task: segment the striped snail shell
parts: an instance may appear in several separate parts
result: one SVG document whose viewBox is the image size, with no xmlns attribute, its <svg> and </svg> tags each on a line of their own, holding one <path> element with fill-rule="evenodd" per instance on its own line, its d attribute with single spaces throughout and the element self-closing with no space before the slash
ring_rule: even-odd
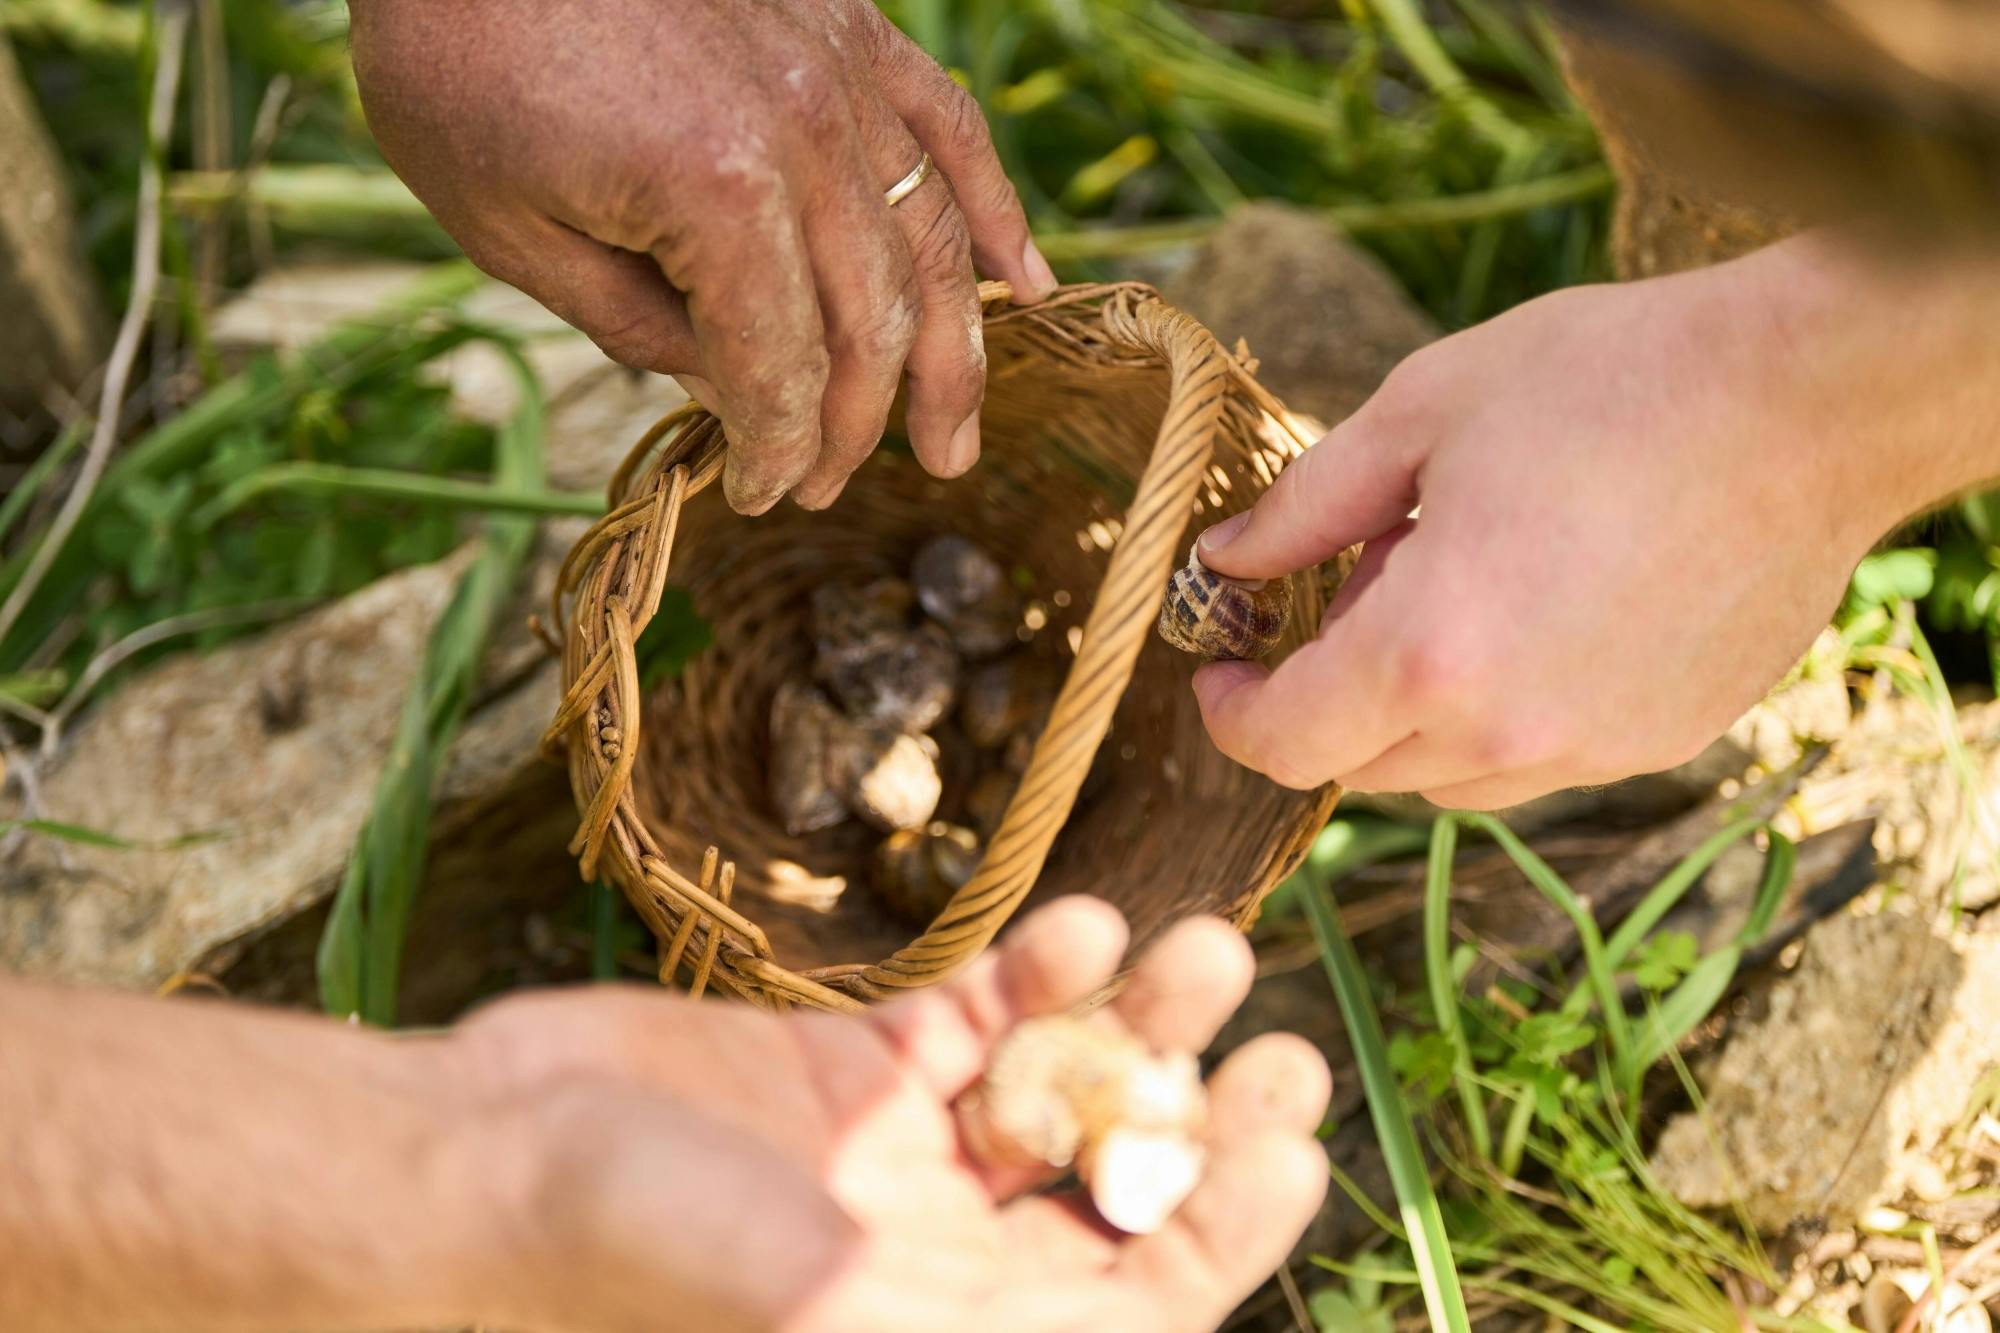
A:
<svg viewBox="0 0 2000 1333">
<path fill-rule="evenodd" d="M 1289 580 L 1239 580 L 1219 575 L 1201 563 L 1198 546 L 1190 551 L 1188 563 L 1171 575 L 1157 625 L 1160 636 L 1175 647 L 1214 660 L 1257 660 L 1271 652 L 1289 625 L 1292 601 Z"/>
</svg>

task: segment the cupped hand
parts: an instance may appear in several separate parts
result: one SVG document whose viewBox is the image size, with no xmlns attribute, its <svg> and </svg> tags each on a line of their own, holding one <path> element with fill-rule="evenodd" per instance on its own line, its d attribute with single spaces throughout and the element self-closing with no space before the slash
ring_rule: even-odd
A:
<svg viewBox="0 0 2000 1333">
<path fill-rule="evenodd" d="M 582 7 L 523 0 L 355 0 L 352 25 L 355 70 L 370 126 L 389 162 L 478 266 L 534 296 L 624 364 L 679 375 L 722 417 L 731 445 L 724 488 L 733 507 L 759 513 L 786 493 L 823 508 L 877 443 L 906 364 L 910 444 L 932 473 L 953 477 L 976 461 L 985 364 L 972 264 L 1033 300 L 1054 287 L 973 99 L 865 0 L 610 0 Z M 883 195 L 929 151 L 938 170 L 894 209 Z"/>
<path fill-rule="evenodd" d="M 1639 284 L 1571 289 L 1421 350 L 1396 370 L 1368 404 L 1289 467 L 1254 509 L 1203 534 L 1203 560 L 1220 573 L 1245 578 L 1278 577 L 1366 541 L 1362 563 L 1335 599 L 1316 639 L 1269 671 L 1243 662 L 1204 666 L 1194 683 L 1209 731 L 1223 752 L 1287 785 L 1421 793 L 1447 808 L 1500 808 L 1562 787 L 1609 782 L 1691 759 L 1796 662 L 1837 605 L 1851 570 L 1877 534 L 1926 497 L 1869 471 L 1897 458 L 1894 419 L 1865 382 L 1889 378 L 1884 357 L 1857 339 L 1872 297 L 1832 290 L 1821 259 L 1797 246 L 1718 268 Z"/>
<path fill-rule="evenodd" d="M 1110 977 L 1127 943 L 1123 920 L 1102 902 L 1071 898 L 1040 911 L 954 982 L 856 1016 L 772 1016 L 737 1006 L 611 988 L 501 1003 L 452 1037 L 464 1080 L 489 1108 L 473 1141 L 492 1169 L 511 1257 L 480 1281 L 488 1318 L 501 1326 L 569 1329 L 956 1330 L 1032 1333 L 1138 1328 L 1170 1333 L 1210 1329 L 1281 1262 L 1324 1196 L 1328 1175 L 1314 1135 L 1328 1103 L 1328 1073 L 1318 1054 L 1296 1037 L 1259 1037 L 1226 1060 L 1210 1081 L 1212 1146 L 1206 1178 L 1163 1231 L 1135 1238 L 1108 1231 L 1077 1196 L 1027 1192 L 1046 1181 L 970 1161 L 960 1143 L 950 1104 L 980 1073 L 991 1044 L 1022 1019 L 1075 1005 Z M 1169 932 L 1098 1021 L 1123 1025 L 1162 1050 L 1201 1050 L 1247 993 L 1253 971 L 1247 944 L 1223 922 L 1202 919 Z"/>
</svg>

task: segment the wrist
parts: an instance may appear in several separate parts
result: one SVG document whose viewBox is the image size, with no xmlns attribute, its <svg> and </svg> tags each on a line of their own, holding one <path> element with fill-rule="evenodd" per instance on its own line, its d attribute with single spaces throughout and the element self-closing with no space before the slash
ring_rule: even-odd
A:
<svg viewBox="0 0 2000 1333">
<path fill-rule="evenodd" d="M 2000 410 L 2000 323 L 1990 316 L 2000 298 L 2000 264 L 1991 253 L 1959 252 L 1900 262 L 1869 250 L 1854 237 L 1809 233 L 1715 271 L 1751 344 L 1734 390 L 1761 404 L 1764 437 L 1777 443 L 1797 494 L 1816 507 L 1840 542 L 1858 554 L 1909 517 L 2000 474 L 2000 442 L 1993 429 Z"/>
</svg>

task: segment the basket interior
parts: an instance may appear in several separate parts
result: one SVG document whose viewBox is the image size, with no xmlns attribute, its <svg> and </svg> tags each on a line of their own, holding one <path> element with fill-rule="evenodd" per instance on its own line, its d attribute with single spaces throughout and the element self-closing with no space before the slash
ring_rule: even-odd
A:
<svg viewBox="0 0 2000 1333">
<path fill-rule="evenodd" d="M 1146 362 L 1071 364 L 1009 338 L 1005 324 L 989 331 L 989 393 L 982 413 L 983 459 L 965 478 L 936 481 L 891 439 L 860 469 L 832 509 L 812 514 L 787 503 L 756 519 L 733 514 L 715 486 L 688 501 L 675 538 L 670 577 L 713 628 L 713 644 L 647 699 L 633 780 L 640 813 L 671 861 L 692 868 L 711 843 L 737 865 L 735 905 L 767 930 L 780 962 L 794 969 L 880 960 L 908 942 L 921 929 L 883 909 L 866 881 L 877 834 L 854 823 L 799 838 L 786 834 L 766 794 L 770 702 L 782 681 L 810 678 L 809 596 L 820 583 L 904 573 L 924 540 L 948 531 L 981 543 L 1028 589 L 1031 651 L 1068 663 L 1168 402 L 1166 371 Z M 1242 921 L 1324 819 L 1333 793 L 1289 791 L 1223 757 L 1205 735 L 1190 684 L 1196 662 L 1149 634 L 1094 771 L 1048 859 L 1034 899 L 1088 892 L 1120 906 L 1133 926 L 1135 949 L 1179 918 L 1201 912 Z M 1248 504 L 1284 459 L 1283 446 L 1258 436 L 1262 415 L 1233 402 L 1182 547 L 1205 525 Z M 1318 619 L 1323 592 L 1316 573 L 1300 580 L 1288 652 Z"/>
</svg>

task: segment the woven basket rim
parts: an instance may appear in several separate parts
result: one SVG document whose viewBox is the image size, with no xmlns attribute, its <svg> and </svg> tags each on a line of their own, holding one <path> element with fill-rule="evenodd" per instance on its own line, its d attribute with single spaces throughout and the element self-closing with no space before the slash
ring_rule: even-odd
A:
<svg viewBox="0 0 2000 1333">
<path fill-rule="evenodd" d="M 1026 324 L 1040 352 L 1086 367 L 1165 368 L 1170 379 L 1168 406 L 1091 610 L 1081 645 L 1017 793 L 974 874 L 921 935 L 887 959 L 794 971 L 779 960 L 764 930 L 731 903 L 736 866 L 711 844 L 692 877 L 674 866 L 640 816 L 631 790 L 644 712 L 633 645 L 661 604 L 682 508 L 721 475 L 726 447 L 720 423 L 696 402 L 679 406 L 656 421 L 631 448 L 610 482 L 608 511 L 580 538 L 561 566 L 551 597 L 549 624 L 561 627 L 564 696 L 543 738 L 544 752 L 567 763 L 582 813 L 571 850 L 586 881 L 607 876 L 618 884 L 659 942 L 661 980 L 670 983 L 686 968 L 692 995 L 713 986 L 765 1007 L 844 1010 L 943 979 L 983 950 L 1023 901 L 1069 811 L 1147 637 L 1157 605 L 1222 422 L 1225 394 L 1241 394 L 1293 457 L 1311 442 L 1307 432 L 1256 380 L 1246 351 L 1231 355 L 1208 331 L 1141 282 L 1061 286 L 1044 301 L 1016 307 L 1005 283 L 980 284 L 986 327 Z M 1339 793 L 1322 788 L 1320 823 Z M 1287 862 L 1304 854 L 1299 844 L 1281 849 Z"/>
</svg>

